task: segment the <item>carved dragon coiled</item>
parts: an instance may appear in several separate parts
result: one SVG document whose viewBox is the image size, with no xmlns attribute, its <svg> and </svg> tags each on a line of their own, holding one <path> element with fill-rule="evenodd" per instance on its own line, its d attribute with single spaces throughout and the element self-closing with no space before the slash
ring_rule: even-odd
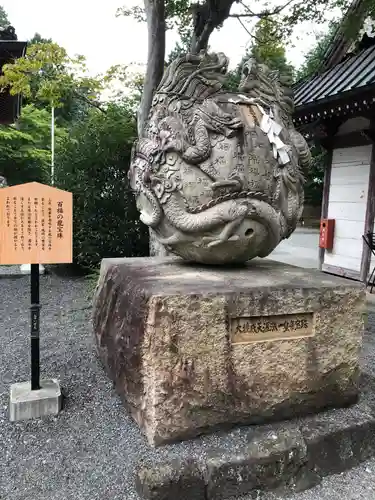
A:
<svg viewBox="0 0 375 500">
<path fill-rule="evenodd" d="M 282 239 L 290 236 L 296 226 L 303 209 L 303 171 L 309 168 L 311 161 L 310 151 L 304 138 L 294 129 L 292 120 L 293 100 L 290 88 L 281 82 L 278 74 L 251 59 L 245 62 L 238 93 L 223 92 L 222 86 L 226 75 L 228 60 L 224 54 L 202 54 L 196 55 L 188 54 L 178 58 L 168 67 L 155 95 L 144 134 L 134 145 L 129 175 L 131 185 L 136 197 L 141 220 L 153 230 L 158 240 L 170 251 L 188 260 L 211 264 L 221 264 L 246 261 L 257 256 L 264 257 L 270 254 Z"/>
</svg>

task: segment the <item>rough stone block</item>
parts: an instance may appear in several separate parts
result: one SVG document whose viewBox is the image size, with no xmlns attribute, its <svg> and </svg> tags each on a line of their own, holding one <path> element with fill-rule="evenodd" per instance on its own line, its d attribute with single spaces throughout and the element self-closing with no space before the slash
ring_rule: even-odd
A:
<svg viewBox="0 0 375 500">
<path fill-rule="evenodd" d="M 176 459 L 169 463 L 161 464 L 152 468 L 142 468 L 137 472 L 136 485 L 137 491 L 141 498 L 152 500 L 206 500 L 205 491 L 205 482 L 201 471 L 194 461 L 184 461 Z"/>
<path fill-rule="evenodd" d="M 54 379 L 49 380 L 42 380 L 40 384 L 42 389 L 36 390 L 31 390 L 30 382 L 17 383 L 12 385 L 10 391 L 9 417 L 10 421 L 17 421 L 43 417 L 49 415 L 57 415 L 60 411 L 62 407 L 62 395 L 59 383 Z"/>
<path fill-rule="evenodd" d="M 223 425 L 262 423 L 315 412 L 328 407 L 339 407 L 355 402 L 358 396 L 359 354 L 364 326 L 362 313 L 365 309 L 366 297 L 363 285 L 320 273 L 270 261 L 251 261 L 245 267 L 221 268 L 193 266 L 173 257 L 161 258 L 109 259 L 103 260 L 94 307 L 94 327 L 99 355 L 118 391 L 151 444 L 155 445 L 198 435 Z"/>
<path fill-rule="evenodd" d="M 207 500 L 224 499 L 232 496 L 243 495 L 255 490 L 273 490 L 293 480 L 300 472 L 307 462 L 307 452 L 306 445 L 299 430 L 291 428 L 286 428 L 264 432 L 258 432 L 241 452 L 234 455 L 229 453 L 218 454 L 207 459 Z"/>
</svg>

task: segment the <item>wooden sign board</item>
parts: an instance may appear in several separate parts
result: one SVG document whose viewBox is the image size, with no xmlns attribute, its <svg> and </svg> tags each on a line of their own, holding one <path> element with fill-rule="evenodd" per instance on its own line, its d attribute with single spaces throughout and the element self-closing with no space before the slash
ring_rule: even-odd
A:
<svg viewBox="0 0 375 500">
<path fill-rule="evenodd" d="M 0 189 L 0 264 L 41 264 L 72 263 L 72 245 L 73 241 L 72 234 L 72 193 L 38 183 L 34 182 Z"/>
</svg>

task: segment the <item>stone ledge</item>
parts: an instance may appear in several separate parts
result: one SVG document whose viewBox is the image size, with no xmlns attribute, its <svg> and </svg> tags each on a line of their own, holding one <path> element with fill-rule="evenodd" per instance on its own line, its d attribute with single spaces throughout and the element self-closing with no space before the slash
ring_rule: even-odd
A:
<svg viewBox="0 0 375 500">
<path fill-rule="evenodd" d="M 19 265 L 0 265 L 0 279 L 3 278 L 19 278 L 25 276 L 21 271 Z"/>
<path fill-rule="evenodd" d="M 357 465 L 375 455 L 375 422 L 374 381 L 372 377 L 364 376 L 363 388 L 367 386 L 360 402 L 349 408 L 332 410 L 319 414 L 282 423 L 255 427 L 246 427 L 226 434 L 226 446 L 222 448 L 217 446 L 207 449 L 204 443 L 200 443 L 202 449 L 188 459 L 169 460 L 167 458 L 149 466 L 142 466 L 138 469 L 136 484 L 138 492 L 142 499 L 163 500 L 211 500 L 228 499 L 246 494 L 258 498 L 259 491 L 298 492 L 317 486 L 324 476 L 341 472 Z M 164 449 L 163 457 L 168 457 L 168 444 Z"/>
<path fill-rule="evenodd" d="M 156 467 L 140 469 L 137 474 L 136 485 L 137 490 L 141 497 L 149 499 L 162 500 L 176 499 L 181 500 L 205 500 L 205 483 L 204 476 L 196 462 L 188 459 L 184 460 L 174 459 L 171 462 L 157 465 Z"/>
</svg>

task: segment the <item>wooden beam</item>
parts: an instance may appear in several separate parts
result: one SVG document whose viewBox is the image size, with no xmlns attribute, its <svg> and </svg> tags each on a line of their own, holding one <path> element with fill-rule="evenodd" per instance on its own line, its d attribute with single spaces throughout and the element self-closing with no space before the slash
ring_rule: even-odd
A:
<svg viewBox="0 0 375 500">
<path fill-rule="evenodd" d="M 321 270 L 324 272 L 346 278 L 351 279 L 357 281 L 361 281 L 360 275 L 360 271 L 351 270 L 337 266 L 325 264 L 323 264 Z"/>
<path fill-rule="evenodd" d="M 374 227 L 375 209 L 375 148 L 373 142 L 372 149 L 369 177 L 368 186 L 367 202 L 365 218 L 364 233 L 373 232 Z M 360 279 L 365 283 L 367 283 L 371 260 L 371 252 L 369 248 L 366 243 L 362 239 L 362 255 L 360 273 Z M 375 121 L 373 121 L 371 129 L 373 129 L 375 125 Z"/>
<path fill-rule="evenodd" d="M 334 137 L 333 148 L 350 148 L 355 147 L 372 144 L 371 136 L 371 132 L 367 130 L 362 131 L 356 131 Z"/>
<path fill-rule="evenodd" d="M 322 197 L 321 218 L 323 219 L 327 218 L 328 214 L 329 200 L 330 185 L 331 181 L 332 161 L 333 149 L 331 144 L 329 148 L 327 144 L 328 156 L 328 163 L 324 173 L 323 193 Z M 325 249 L 319 247 L 319 269 L 322 270 L 323 262 L 324 264 L 324 259 Z"/>
<path fill-rule="evenodd" d="M 320 101 L 310 103 L 305 106 L 301 105 L 296 107 L 293 117 L 294 124 L 298 130 L 301 127 L 314 127 L 319 121 L 324 122 L 328 126 L 338 123 L 343 123 L 349 119 L 361 116 L 370 118 L 374 115 L 375 101 L 375 88 L 374 85 L 371 89 L 365 92 L 361 92 L 362 89 L 357 89 L 357 93 L 350 96 L 345 93 L 345 99 L 342 94 L 338 94 L 335 102 L 324 102 Z"/>
</svg>

